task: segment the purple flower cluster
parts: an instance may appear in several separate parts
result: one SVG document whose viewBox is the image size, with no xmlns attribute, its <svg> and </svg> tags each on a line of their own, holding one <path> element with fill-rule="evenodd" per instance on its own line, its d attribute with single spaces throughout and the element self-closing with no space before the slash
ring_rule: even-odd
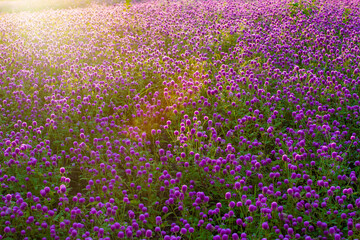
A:
<svg viewBox="0 0 360 240">
<path fill-rule="evenodd" d="M 130 5 L 93 5 L 87 8 L 2 15 L 0 27 L 0 239 L 212 239 L 217 240 L 236 239 L 360 239 L 360 190 L 358 176 L 360 169 L 360 87 L 360 6 L 357 0 L 195 1 L 147 1 Z"/>
</svg>

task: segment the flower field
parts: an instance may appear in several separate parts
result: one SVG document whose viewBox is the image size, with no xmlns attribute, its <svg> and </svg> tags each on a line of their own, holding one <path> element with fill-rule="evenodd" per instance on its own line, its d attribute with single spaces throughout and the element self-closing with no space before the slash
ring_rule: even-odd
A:
<svg viewBox="0 0 360 240">
<path fill-rule="evenodd" d="M 114 5 L 92 5 L 86 8 L 0 14 L 0 239 L 207 239 L 221 240 L 234 239 L 360 239 L 360 233 L 360 98 L 360 3 L 356 0 L 220 0 L 149 1 Z"/>
</svg>

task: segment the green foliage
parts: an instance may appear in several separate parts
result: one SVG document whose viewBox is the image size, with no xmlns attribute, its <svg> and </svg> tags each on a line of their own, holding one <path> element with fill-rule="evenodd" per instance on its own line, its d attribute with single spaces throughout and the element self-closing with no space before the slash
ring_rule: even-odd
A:
<svg viewBox="0 0 360 240">
<path fill-rule="evenodd" d="M 31 215 L 40 223 L 46 221 L 56 227 L 61 239 L 68 237 L 69 229 L 63 230 L 57 227 L 62 221 L 81 222 L 86 214 L 86 228 L 77 228 L 79 235 L 88 231 L 93 239 L 100 238 L 93 227 L 101 227 L 112 238 L 116 236 L 111 226 L 115 221 L 124 227 L 131 225 L 130 209 L 137 217 L 144 212 L 138 205 L 145 204 L 150 217 L 139 223 L 139 228 L 153 229 L 157 226 L 169 234 L 173 224 L 182 224 L 184 219 L 196 229 L 194 233 L 185 235 L 183 239 L 211 239 L 217 232 L 204 228 L 208 224 L 237 233 L 247 232 L 249 239 L 276 239 L 279 235 L 275 231 L 262 229 L 261 224 L 268 220 L 271 229 L 287 222 L 281 216 L 301 217 L 315 226 L 318 219 L 343 229 L 348 227 L 339 215 L 352 212 L 329 196 L 326 188 L 314 183 L 311 187 L 317 195 L 306 196 L 307 191 L 300 191 L 299 196 L 286 195 L 288 188 L 307 185 L 305 173 L 312 179 L 324 179 L 332 185 L 343 187 L 334 191 L 334 195 L 343 195 L 342 190 L 351 186 L 355 193 L 345 201 L 346 205 L 359 197 L 359 187 L 347 175 L 360 171 L 354 162 L 359 160 L 356 144 L 359 138 L 349 141 L 342 126 L 350 133 L 360 133 L 360 128 L 345 106 L 358 105 L 355 95 L 345 103 L 342 95 L 337 96 L 343 83 L 354 93 L 359 92 L 359 86 L 352 86 L 350 81 L 335 84 L 328 69 L 336 70 L 350 79 L 356 79 L 356 71 L 346 72 L 340 68 L 355 69 L 353 61 L 344 58 L 340 64 L 326 59 L 322 62 L 316 59 L 305 60 L 306 56 L 294 57 L 302 51 L 297 44 L 285 44 L 288 38 L 294 39 L 313 51 L 326 52 L 319 37 L 316 47 L 313 41 L 315 37 L 296 25 L 291 33 L 277 28 L 271 43 L 267 47 L 261 39 L 266 38 L 255 30 L 270 26 L 271 22 L 281 20 L 280 14 L 270 19 L 257 15 L 249 24 L 237 25 L 236 31 L 223 22 L 228 16 L 226 1 L 213 15 L 217 18 L 216 22 L 199 20 L 200 27 L 190 19 L 197 32 L 182 28 L 182 23 L 170 34 L 168 29 L 155 28 L 134 13 L 140 9 L 131 8 L 132 1 L 128 0 L 114 12 L 107 12 L 94 22 L 99 25 L 95 32 L 91 16 L 79 14 L 84 29 L 73 26 L 66 28 L 64 46 L 68 43 L 68 51 L 78 46 L 82 51 L 54 58 L 59 69 L 45 64 L 34 65 L 35 78 L 18 86 L 26 95 L 23 100 L 13 85 L 10 71 L 17 73 L 17 68 L 7 62 L 7 73 L 1 77 L 0 99 L 2 139 L 13 139 L 26 133 L 27 138 L 20 138 L 21 142 L 32 147 L 21 151 L 27 157 L 15 159 L 5 151 L 17 151 L 15 147 L 3 146 L 0 175 L 15 176 L 15 181 L 2 180 L 0 195 L 21 193 L 31 205 L 40 204 L 51 209 L 57 208 L 54 217 L 48 218 L 42 210 L 27 208 L 17 224 L 18 229 L 27 228 L 26 219 Z M 305 22 L 318 12 L 318 2 L 298 1 L 289 4 L 290 15 Z M 273 210 L 267 216 L 258 209 L 252 213 L 242 197 L 246 194 L 246 199 L 257 205 L 260 198 L 266 196 L 264 210 L 274 201 L 285 208 L 281 211 Z M 35 118 L 43 129 L 15 127 L 18 117 L 30 125 Z M 40 35 L 39 28 L 33 28 L 31 33 L 19 30 L 25 44 L 31 42 L 30 37 Z M 318 204 L 318 199 L 327 199 L 328 207 L 313 207 L 310 215 L 303 204 Z M 35 238 L 41 235 L 50 236 L 50 228 L 40 231 L 35 227 L 26 234 Z M 331 142 L 336 142 L 339 150 L 338 159 L 331 156 L 335 149 L 320 150 Z M 314 239 L 323 234 L 322 228 L 306 233 Z M 351 11 L 345 9 L 342 17 L 351 22 Z M 47 197 L 38 195 L 48 185 L 51 189 Z M 66 196 L 56 190 L 61 184 L 67 187 Z M 5 214 L 0 222 L 13 221 L 11 214 Z M 38 201 L 26 196 L 28 191 L 40 196 Z M 83 203 L 71 199 L 79 194 L 87 200 Z M 294 231 L 301 233 L 303 225 L 293 223 Z M 56 54 L 54 48 L 42 54 L 52 56 Z M 186 10 L 193 14 L 192 3 L 187 3 Z M 94 48 L 89 51 L 84 44 L 90 41 Z M 182 185 L 189 186 L 187 193 L 180 192 Z M 33 82 L 43 78 L 44 84 L 38 86 Z M 158 8 L 167 13 L 168 3 Z M 314 82 L 313 69 L 321 81 Z M 209 216 L 210 212 L 218 208 L 220 213 Z M 161 216 L 163 221 L 156 224 L 155 216 Z M 231 201 L 239 202 L 239 206 L 230 207 Z M 153 239 L 161 239 L 160 233 L 154 233 Z M 229 199 L 223 197 L 228 191 L 233 195 Z M 67 65 L 61 61 L 69 59 L 74 62 Z M 59 173 L 59 167 L 65 167 L 66 173 Z M 20 234 L 14 233 L 12 239 L 20 239 Z M 246 226 L 235 222 L 240 217 Z M 235 189 L 234 184 L 241 181 L 241 187 Z M 318 110 L 319 105 L 326 106 L 327 110 Z M 162 206 L 168 206 L 169 212 L 163 212 Z M 329 208 L 339 214 L 327 214 Z M 90 201 L 90 197 L 100 197 L 100 200 Z M 174 197 L 174 191 L 178 191 L 181 197 Z M 93 14 L 98 12 L 88 9 L 86 13 Z M 234 217 L 225 217 L 231 210 Z M 76 38 L 76 44 L 66 40 Z M 14 82 L 25 76 L 15 76 Z M 317 73 L 321 66 L 325 73 Z M 102 213 L 88 213 L 94 209 Z M 160 154 L 160 149 L 171 151 Z M 14 206 L 16 199 L 7 204 Z M 300 160 L 295 158 L 306 152 Z M 30 61 L 25 58 L 23 67 Z M 107 213 L 112 207 L 116 212 Z M 335 108 L 338 114 L 330 114 Z M 353 222 L 360 220 L 357 214 Z M 261 187 L 265 184 L 270 192 Z M 79 137 L 83 131 L 87 136 Z M 58 19 L 52 25 L 58 26 Z M 96 182 L 90 185 L 89 180 Z"/>
<path fill-rule="evenodd" d="M 307 18 L 308 17 L 312 15 L 316 12 L 319 11 L 319 3 L 317 3 L 317 0 L 313 0 L 310 2 L 306 0 L 297 0 L 290 3 L 289 4 L 289 8 L 291 17 L 295 17 L 296 16 L 300 13 L 304 14 Z"/>
<path fill-rule="evenodd" d="M 342 16 L 343 18 L 343 20 L 342 20 L 345 25 L 349 20 L 350 15 L 352 11 L 350 8 L 344 8 L 344 11 Z"/>
</svg>

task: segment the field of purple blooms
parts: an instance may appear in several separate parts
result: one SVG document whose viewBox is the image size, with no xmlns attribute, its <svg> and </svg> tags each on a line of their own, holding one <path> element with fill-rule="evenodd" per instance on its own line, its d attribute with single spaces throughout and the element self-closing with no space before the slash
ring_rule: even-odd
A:
<svg viewBox="0 0 360 240">
<path fill-rule="evenodd" d="M 360 3 L 356 0 L 207 0 L 183 0 L 179 1 L 154 1 L 112 6 L 96 5 L 87 8 L 6 14 L 0 16 L 0 239 L 210 239 L 219 240 L 236 239 L 360 239 L 360 138 Z"/>
</svg>

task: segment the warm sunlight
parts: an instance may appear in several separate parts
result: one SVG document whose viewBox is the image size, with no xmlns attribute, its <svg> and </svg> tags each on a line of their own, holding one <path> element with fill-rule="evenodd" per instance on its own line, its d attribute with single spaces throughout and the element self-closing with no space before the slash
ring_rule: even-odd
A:
<svg viewBox="0 0 360 240">
<path fill-rule="evenodd" d="M 23 11 L 31 11 L 45 9 L 54 9 L 72 7 L 83 6 L 90 2 L 90 0 L 0 0 L 0 12 L 6 12 L 11 11 L 9 12 L 16 11 L 14 12 Z"/>
<path fill-rule="evenodd" d="M 0 240 L 113 240 L 118 239 L 153 240 L 360 240 L 360 0 L 0 0 L 0 52 Z"/>
</svg>

